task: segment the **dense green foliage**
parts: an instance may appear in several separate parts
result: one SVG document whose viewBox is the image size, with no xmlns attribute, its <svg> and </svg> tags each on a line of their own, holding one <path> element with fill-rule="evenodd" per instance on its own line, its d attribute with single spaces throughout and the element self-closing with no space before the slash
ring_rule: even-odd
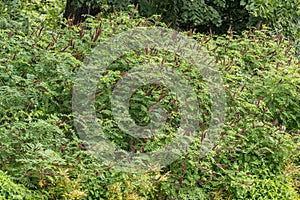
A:
<svg viewBox="0 0 300 200">
<path fill-rule="evenodd" d="M 29 29 L 33 27 L 41 26 L 41 25 L 49 27 L 60 27 L 62 19 L 62 14 L 64 10 L 64 1 L 54 0 L 42 0 L 44 1 L 36 0 L 5 0 L 1 2 L 0 7 L 1 16 L 0 17 L 0 28 L 7 28 L 22 29 L 24 33 L 28 33 Z"/>
<path fill-rule="evenodd" d="M 204 50 L 210 54 L 224 80 L 227 100 L 226 117 L 220 139 L 214 149 L 204 157 L 200 157 L 201 138 L 207 128 L 210 115 L 210 100 L 206 90 L 206 83 L 201 75 L 188 61 L 166 52 L 145 49 L 127 54 L 113 63 L 99 82 L 95 106 L 104 130 L 110 140 L 125 150 L 144 151 L 153 151 L 172 139 L 178 126 L 180 112 L 176 110 L 177 102 L 170 104 L 174 97 L 167 89 L 158 85 L 147 85 L 141 88 L 132 96 L 130 112 L 137 123 L 143 125 L 149 122 L 147 107 L 160 98 L 163 106 L 168 112 L 168 117 L 174 119 L 150 140 L 138 140 L 130 137 L 119 129 L 111 113 L 110 97 L 115 83 L 122 77 L 122 73 L 142 63 L 162 63 L 182 72 L 197 92 L 202 113 L 198 120 L 202 128 L 188 153 L 169 166 L 144 173 L 133 174 L 116 171 L 108 165 L 101 163 L 88 153 L 74 129 L 71 103 L 75 73 L 83 66 L 84 58 L 107 38 L 137 26 L 168 26 L 156 20 L 158 16 L 143 19 L 131 5 L 129 11 L 110 14 L 96 18 L 90 17 L 83 23 L 76 26 L 70 24 L 61 29 L 63 7 L 53 8 L 55 1 L 48 0 L 46 5 L 29 1 L 13 1 L 9 3 L 1 3 L 0 56 L 0 170 L 0 199 L 190 199 L 264 199 L 289 200 L 300 199 L 300 64 L 299 57 L 295 52 L 296 46 L 294 42 L 277 34 L 277 30 L 264 26 L 244 31 L 239 36 L 232 32 L 219 36 L 187 33 L 201 44 Z M 39 15 L 49 8 L 53 11 Z M 264 13 L 265 20 L 272 15 Z"/>
<path fill-rule="evenodd" d="M 33 194 L 33 192 L 27 189 L 21 185 L 15 184 L 15 183 L 11 181 L 10 177 L 9 177 L 2 171 L 0 171 L 0 198 L 1 200 L 12 199 L 20 200 L 27 199 L 29 200 L 30 199 L 38 198 L 38 196 Z"/>
</svg>

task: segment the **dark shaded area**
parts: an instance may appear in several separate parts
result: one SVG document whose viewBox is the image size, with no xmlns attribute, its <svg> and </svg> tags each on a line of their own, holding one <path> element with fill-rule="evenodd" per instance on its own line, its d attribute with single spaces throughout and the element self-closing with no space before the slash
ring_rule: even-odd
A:
<svg viewBox="0 0 300 200">
<path fill-rule="evenodd" d="M 73 0 L 67 0 L 66 6 L 64 14 L 64 18 L 69 19 L 73 19 L 73 24 L 76 24 L 84 21 L 86 17 L 83 15 L 87 15 L 86 14 L 94 16 L 98 14 L 101 10 L 101 9 L 100 5 L 98 5 L 93 1 L 89 4 L 86 3 L 86 2 L 79 5 L 76 4 L 77 2 Z"/>
<path fill-rule="evenodd" d="M 186 19 L 186 10 L 184 10 L 184 1 L 175 1 L 171 0 L 161 1 L 156 0 L 152 1 L 144 0 L 132 0 L 122 1 L 113 0 L 105 2 L 110 5 L 107 11 L 111 12 L 113 10 L 127 10 L 129 4 L 138 5 L 140 16 L 149 17 L 155 14 L 162 14 L 162 21 L 170 25 L 171 28 L 185 30 L 196 30 L 196 32 L 222 34 L 227 33 L 229 27 L 236 32 L 240 32 L 246 29 L 249 24 L 257 24 L 252 22 L 251 22 L 249 14 L 245 7 L 247 5 L 241 5 L 239 1 L 227 1 L 224 5 L 220 6 L 216 0 L 209 0 L 202 4 L 202 8 L 196 8 L 197 12 L 203 13 L 206 17 L 202 18 L 203 21 L 199 24 L 195 18 L 200 13 L 196 13 L 190 18 Z M 83 15 L 88 14 L 93 16 L 97 15 L 101 11 L 103 11 L 101 3 L 97 3 L 93 0 L 90 1 L 86 0 L 80 3 L 76 0 L 67 0 L 66 9 L 64 15 L 65 18 L 74 18 L 73 23 L 76 24 L 85 20 Z M 214 10 L 215 14 L 209 13 L 205 13 L 205 7 Z M 221 23 L 216 24 L 218 20 Z"/>
<path fill-rule="evenodd" d="M 259 19 L 255 20 L 257 21 L 251 21 L 254 19 L 250 18 L 249 12 L 246 9 L 245 5 L 240 5 L 240 1 L 226 1 L 226 7 L 224 8 L 218 6 L 213 3 L 208 3 L 211 1 L 208 1 L 207 5 L 214 7 L 218 12 L 221 15 L 222 23 L 220 26 L 216 26 L 216 25 L 212 23 L 206 24 L 201 26 L 191 27 L 189 28 L 196 28 L 198 32 L 204 33 L 208 33 L 211 31 L 216 34 L 226 34 L 228 30 L 229 29 L 230 29 L 238 33 L 239 33 L 244 30 L 246 30 L 248 25 L 255 25 L 261 20 Z"/>
</svg>

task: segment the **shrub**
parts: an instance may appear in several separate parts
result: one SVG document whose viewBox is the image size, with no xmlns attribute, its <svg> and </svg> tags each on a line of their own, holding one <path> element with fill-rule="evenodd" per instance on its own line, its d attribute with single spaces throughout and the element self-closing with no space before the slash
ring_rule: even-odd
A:
<svg viewBox="0 0 300 200">
<path fill-rule="evenodd" d="M 200 157 L 202 130 L 199 130 L 198 135 L 188 153 L 167 167 L 142 174 L 131 174 L 117 171 L 105 163 L 101 163 L 90 154 L 74 129 L 71 103 L 73 79 L 77 71 L 82 67 L 84 58 L 107 38 L 126 30 L 139 26 L 167 26 L 157 21 L 156 15 L 148 19 L 135 17 L 136 11 L 110 14 L 99 18 L 88 17 L 84 23 L 77 25 L 68 24 L 64 29 L 50 29 L 46 27 L 33 27 L 25 34 L 25 30 L 12 28 L 11 23 L 17 22 L 7 18 L 9 25 L 0 30 L 0 88 L 1 92 L 0 101 L 0 166 L 11 178 L 15 183 L 11 182 L 5 174 L 0 174 L 8 185 L 0 184 L 4 191 L 12 192 L 12 187 L 19 188 L 20 193 L 10 193 L 7 197 L 13 195 L 29 195 L 35 191 L 40 195 L 36 199 L 117 199 L 209 199 L 299 199 L 299 140 L 300 117 L 299 58 L 294 53 L 294 43 L 264 27 L 260 30 L 252 29 L 239 36 L 232 32 L 222 36 L 195 34 L 188 33 L 211 55 L 223 77 L 227 97 L 226 118 L 220 139 L 212 151 L 205 157 Z M 175 96 L 166 88 L 159 85 L 146 85 L 138 89 L 131 99 L 130 111 L 137 124 L 144 125 L 150 121 L 146 108 L 165 92 L 167 93 L 161 104 L 168 112 L 168 116 L 174 119 L 151 140 L 145 141 L 136 139 L 121 131 L 111 113 L 110 97 L 114 84 L 121 78 L 122 73 L 141 63 L 162 63 L 182 72 L 197 92 L 202 112 L 199 121 L 206 129 L 210 118 L 210 98 L 207 94 L 206 88 L 207 84 L 200 73 L 187 61 L 167 52 L 144 49 L 126 54 L 111 64 L 97 86 L 98 96 L 95 101 L 97 116 L 110 140 L 123 149 L 149 152 L 159 148 L 172 139 L 179 124 L 180 112 L 174 109 L 177 105 L 176 98 L 173 105 L 168 104 Z"/>
</svg>

